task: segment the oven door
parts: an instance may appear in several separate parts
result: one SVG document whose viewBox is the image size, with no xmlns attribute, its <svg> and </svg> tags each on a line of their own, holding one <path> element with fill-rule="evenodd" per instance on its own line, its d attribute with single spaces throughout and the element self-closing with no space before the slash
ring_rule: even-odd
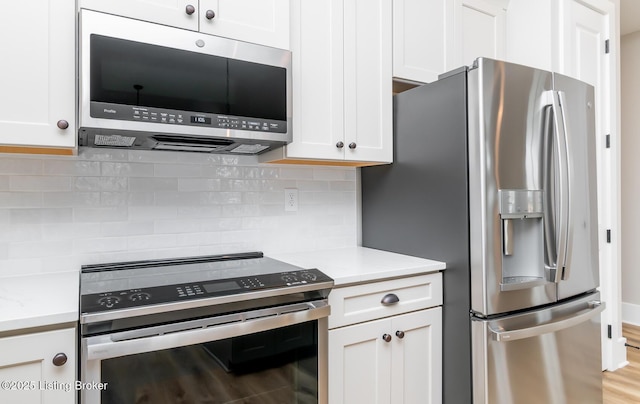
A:
<svg viewBox="0 0 640 404">
<path fill-rule="evenodd" d="M 82 404 L 168 403 L 184 402 L 231 403 L 327 403 L 327 318 L 331 310 L 326 300 L 320 300 L 149 327 L 82 338 L 81 379 L 86 387 L 81 390 Z"/>
</svg>

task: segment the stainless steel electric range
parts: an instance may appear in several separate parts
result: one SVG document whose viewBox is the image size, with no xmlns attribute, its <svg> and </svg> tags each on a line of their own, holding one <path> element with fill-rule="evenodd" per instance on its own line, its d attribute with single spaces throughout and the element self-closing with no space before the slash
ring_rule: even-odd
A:
<svg viewBox="0 0 640 404">
<path fill-rule="evenodd" d="M 258 252 L 247 253 L 162 260 L 128 262 L 82 266 L 80 283 L 80 369 L 81 381 L 97 388 L 81 390 L 81 402 L 86 404 L 129 403 L 327 403 L 327 318 L 330 312 L 327 298 L 334 281 L 317 269 L 304 269 L 269 258 Z"/>
</svg>

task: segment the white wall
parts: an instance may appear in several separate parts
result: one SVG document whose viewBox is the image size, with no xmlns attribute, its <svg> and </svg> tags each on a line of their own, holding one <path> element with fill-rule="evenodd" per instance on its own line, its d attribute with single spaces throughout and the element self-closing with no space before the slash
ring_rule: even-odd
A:
<svg viewBox="0 0 640 404">
<path fill-rule="evenodd" d="M 622 123 L 621 142 L 621 152 L 622 238 L 622 321 L 640 325 L 640 74 L 640 31 L 632 34 L 626 35 L 621 38 L 621 119 Z"/>
<path fill-rule="evenodd" d="M 81 149 L 79 157 L 28 156 L 0 154 L 0 277 L 31 273 L 79 270 L 81 264 L 167 257 L 190 256 L 247 251 L 284 252 L 357 245 L 356 168 L 258 164 L 253 157 L 186 153 Z M 299 211 L 284 212 L 284 188 L 299 188 Z"/>
</svg>

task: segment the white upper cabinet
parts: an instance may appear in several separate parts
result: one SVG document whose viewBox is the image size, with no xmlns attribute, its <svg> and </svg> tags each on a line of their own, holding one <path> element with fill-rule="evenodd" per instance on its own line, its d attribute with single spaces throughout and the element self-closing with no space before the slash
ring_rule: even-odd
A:
<svg viewBox="0 0 640 404">
<path fill-rule="evenodd" d="M 471 65 L 474 60 L 479 57 L 486 57 L 494 59 L 504 59 L 506 51 L 506 11 L 504 2 L 484 0 L 463 0 L 460 5 L 456 32 L 460 35 L 460 44 L 457 48 L 462 52 L 458 54 L 456 66 L 465 65 Z"/>
<path fill-rule="evenodd" d="M 80 7 L 151 22 L 192 30 L 263 45 L 285 49 L 289 49 L 289 0 L 79 0 Z"/>
<path fill-rule="evenodd" d="M 420 82 L 431 82 L 436 80 L 440 74 L 464 65 L 470 65 L 477 57 L 504 58 L 506 46 L 506 8 L 509 0 L 395 0 L 394 4 L 393 25 L 393 76 L 398 79 Z"/>
<path fill-rule="evenodd" d="M 200 31 L 211 34 L 249 42 L 262 44 L 283 49 L 289 49 L 289 0 L 200 0 Z"/>
<path fill-rule="evenodd" d="M 422 82 L 431 82 L 437 80 L 438 75 L 450 69 L 454 64 L 455 58 L 454 39 L 455 35 L 454 22 L 454 11 L 457 3 L 449 0 L 394 0 L 393 5 L 393 77 Z"/>
<path fill-rule="evenodd" d="M 89 9 L 151 22 L 193 30 L 198 30 L 198 23 L 199 9 L 198 0 L 79 0 L 78 3 L 81 8 Z"/>
<path fill-rule="evenodd" d="M 75 1 L 34 0 L 22 3 L 0 2 L 0 47 L 2 54 L 0 85 L 0 152 L 23 152 L 65 154 L 74 154 L 76 145 L 75 90 Z"/>
<path fill-rule="evenodd" d="M 283 148 L 260 155 L 260 161 L 283 162 L 321 162 L 335 164 L 362 165 L 392 162 L 392 83 L 391 0 L 292 0 L 291 5 L 291 42 L 293 73 L 293 142 Z"/>
</svg>

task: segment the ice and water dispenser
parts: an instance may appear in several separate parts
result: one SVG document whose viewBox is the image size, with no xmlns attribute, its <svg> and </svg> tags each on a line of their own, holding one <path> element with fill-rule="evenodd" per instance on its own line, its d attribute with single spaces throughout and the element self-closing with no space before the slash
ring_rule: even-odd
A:
<svg viewBox="0 0 640 404">
<path fill-rule="evenodd" d="M 528 288 L 546 283 L 544 259 L 543 190 L 519 190 L 501 189 L 499 193 L 502 242 L 502 273 L 501 290 L 506 291 Z"/>
</svg>

